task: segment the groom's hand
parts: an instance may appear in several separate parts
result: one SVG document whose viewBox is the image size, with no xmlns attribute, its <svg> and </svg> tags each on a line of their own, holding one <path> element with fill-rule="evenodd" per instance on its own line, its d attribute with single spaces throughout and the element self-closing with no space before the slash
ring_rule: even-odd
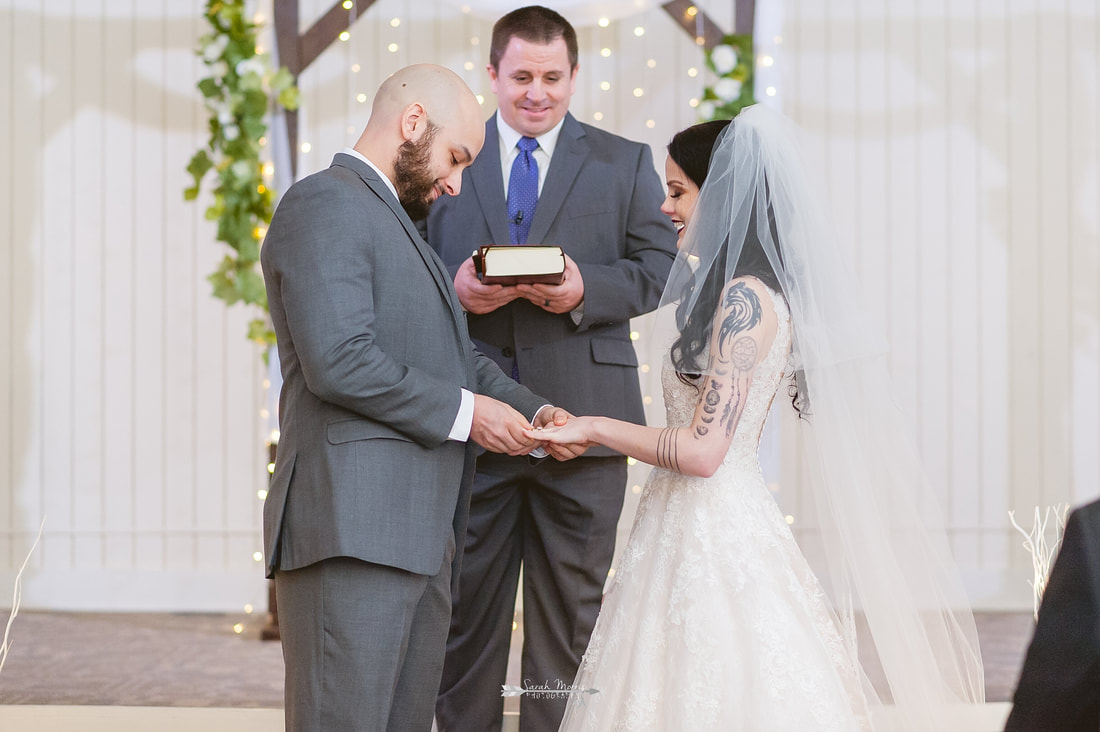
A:
<svg viewBox="0 0 1100 732">
<path fill-rule="evenodd" d="M 561 444 L 546 442 L 540 444 L 551 456 L 560 461 L 565 461 L 579 456 L 588 450 L 590 444 Z M 549 407 L 539 411 L 534 420 L 534 427 L 539 428 L 556 425 L 563 426 L 574 416 L 560 407 Z"/>
<path fill-rule="evenodd" d="M 525 455 L 540 444 L 525 434 L 532 426 L 521 414 L 510 406 L 491 397 L 474 393 L 474 412 L 470 438 L 489 451 L 514 455 Z"/>
</svg>

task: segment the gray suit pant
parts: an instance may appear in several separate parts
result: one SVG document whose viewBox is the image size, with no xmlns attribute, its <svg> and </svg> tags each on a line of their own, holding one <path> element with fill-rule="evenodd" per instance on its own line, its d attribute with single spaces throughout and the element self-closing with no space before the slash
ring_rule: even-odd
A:
<svg viewBox="0 0 1100 732">
<path fill-rule="evenodd" d="M 501 729 L 503 710 L 501 687 L 505 683 L 519 572 L 523 565 L 523 645 L 521 683 L 544 685 L 572 684 L 598 615 L 607 574 L 612 560 L 618 521 L 623 503 L 627 471 L 624 457 L 584 457 L 561 463 L 551 459 L 533 465 L 529 459 L 486 453 L 479 457 L 462 563 L 447 645 L 447 654 L 436 712 L 440 732 L 487 732 Z M 550 732 L 558 729 L 565 707 L 566 695 L 523 695 L 520 699 L 520 732 Z"/>
<path fill-rule="evenodd" d="M 450 607 L 450 579 L 453 550 L 450 546 L 438 574 L 430 577 L 346 557 L 331 558 L 295 571 L 276 571 L 275 580 L 285 667 L 285 716 L 287 732 L 427 732 L 431 729 L 434 703 L 442 670 Z"/>
</svg>

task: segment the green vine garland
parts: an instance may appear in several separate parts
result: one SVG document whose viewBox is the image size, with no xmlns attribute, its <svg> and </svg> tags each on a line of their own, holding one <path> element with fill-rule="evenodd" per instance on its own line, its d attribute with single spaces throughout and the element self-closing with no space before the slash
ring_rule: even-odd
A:
<svg viewBox="0 0 1100 732">
<path fill-rule="evenodd" d="M 287 109 L 297 109 L 298 93 L 292 74 L 284 67 L 272 73 L 267 55 L 256 53 L 257 26 L 247 17 L 244 0 L 207 0 L 205 16 L 213 31 L 200 38 L 198 52 L 211 72 L 197 84 L 210 115 L 208 144 L 193 155 L 186 169 L 194 183 L 183 192 L 186 201 L 196 200 L 206 174 L 214 170 L 213 204 L 206 209 L 206 219 L 217 221 L 217 239 L 231 248 L 208 280 L 213 285 L 213 295 L 231 305 L 238 302 L 260 306 L 266 315 L 268 307 L 264 283 L 258 265 L 260 244 L 274 210 L 275 193 L 265 181 L 261 141 L 267 130 L 265 118 L 272 101 Z M 248 338 L 266 346 L 276 342 L 267 317 L 257 317 L 249 322 Z"/>
<path fill-rule="evenodd" d="M 754 104 L 754 71 L 753 40 L 751 34 L 725 35 L 720 43 L 705 53 L 706 66 L 718 77 L 713 85 L 705 87 L 702 100 L 697 108 L 703 120 L 731 119 L 745 107 Z"/>
</svg>

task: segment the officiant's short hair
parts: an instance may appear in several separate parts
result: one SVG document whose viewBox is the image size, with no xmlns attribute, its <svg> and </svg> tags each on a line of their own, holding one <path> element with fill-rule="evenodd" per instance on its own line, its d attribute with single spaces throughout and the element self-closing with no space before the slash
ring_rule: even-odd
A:
<svg viewBox="0 0 1100 732">
<path fill-rule="evenodd" d="M 564 17 L 552 9 L 535 5 L 520 8 L 510 12 L 498 19 L 493 28 L 490 50 L 490 63 L 494 69 L 499 70 L 499 63 L 512 37 L 518 37 L 528 42 L 547 45 L 560 38 L 565 41 L 570 64 L 570 71 L 576 69 L 578 61 L 578 44 L 575 29 Z"/>
</svg>

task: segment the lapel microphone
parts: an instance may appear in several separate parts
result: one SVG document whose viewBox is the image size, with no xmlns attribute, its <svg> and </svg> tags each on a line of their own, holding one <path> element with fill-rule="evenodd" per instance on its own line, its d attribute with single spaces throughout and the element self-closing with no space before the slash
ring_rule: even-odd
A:
<svg viewBox="0 0 1100 732">
<path fill-rule="evenodd" d="M 517 226 L 521 225 L 524 218 L 524 214 L 521 208 L 516 213 L 513 219 L 513 223 Z"/>
</svg>

